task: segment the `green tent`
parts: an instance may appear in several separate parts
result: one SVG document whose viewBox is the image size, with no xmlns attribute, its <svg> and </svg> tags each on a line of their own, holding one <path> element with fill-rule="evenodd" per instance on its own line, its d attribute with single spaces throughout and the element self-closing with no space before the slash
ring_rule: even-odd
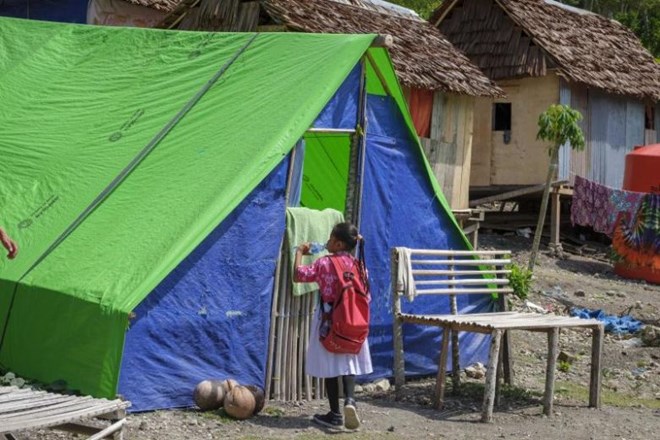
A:
<svg viewBox="0 0 660 440">
<path fill-rule="evenodd" d="M 264 383 L 265 343 L 245 348 L 240 337 L 258 328 L 251 340 L 267 340 L 274 271 L 284 227 L 284 198 L 291 181 L 290 153 L 296 144 L 306 143 L 305 174 L 310 176 L 302 190 L 302 203 L 314 208 L 345 207 L 352 134 L 350 130 L 308 130 L 354 72 L 366 83 L 366 94 L 393 104 L 401 127 L 395 136 L 407 138 L 414 156 L 414 188 L 427 201 L 435 197 L 433 216 L 442 217 L 445 241 L 459 248 L 466 244 L 421 153 L 386 49 L 371 47 L 374 35 L 267 34 L 238 34 L 110 28 L 0 18 L 0 42 L 0 223 L 20 243 L 21 253 L 15 261 L 0 260 L 0 364 L 24 376 L 47 382 L 63 379 L 80 392 L 109 397 L 128 387 L 136 394 L 138 373 L 177 357 L 176 345 L 227 344 L 222 360 L 198 354 L 176 360 L 192 381 L 231 370 Z M 216 300 L 218 307 L 233 304 L 212 324 L 209 298 L 219 293 L 204 284 L 206 275 L 217 272 L 235 276 Z M 243 241 L 214 254 L 215 268 L 201 274 L 202 253 L 211 250 L 213 236 L 236 235 Z M 168 314 L 158 315 L 178 282 L 197 270 L 196 288 L 178 288 L 180 302 L 167 305 Z M 127 353 L 147 351 L 130 337 L 131 332 L 140 333 L 157 354 L 153 359 L 127 358 Z M 137 409 L 188 405 L 189 392 L 184 400 L 152 398 Z M 250 282 L 249 269 L 266 277 L 255 289 L 240 288 Z M 173 383 L 153 384 L 153 396 L 165 395 Z M 254 209 L 238 233 L 239 218 Z M 203 328 L 204 338 L 193 337 L 193 328 Z M 328 172 L 329 157 L 337 171 Z"/>
</svg>

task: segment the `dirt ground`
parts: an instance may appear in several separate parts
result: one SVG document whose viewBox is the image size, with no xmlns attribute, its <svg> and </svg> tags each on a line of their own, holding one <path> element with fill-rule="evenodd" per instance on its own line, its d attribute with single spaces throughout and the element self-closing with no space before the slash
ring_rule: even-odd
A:
<svg viewBox="0 0 660 440">
<path fill-rule="evenodd" d="M 583 331 L 563 331 L 560 340 L 560 348 L 572 363 L 566 362 L 557 373 L 555 412 L 551 417 L 542 416 L 541 401 L 545 377 L 546 335 L 525 332 L 513 333 L 514 388 L 504 390 L 500 405 L 496 408 L 492 425 L 479 423 L 484 379 L 466 379 L 460 395 L 449 395 L 445 410 L 437 411 L 430 407 L 435 380 L 431 378 L 407 383 L 402 401 L 395 401 L 393 389 L 360 393 L 358 407 L 363 426 L 358 433 L 333 433 L 333 438 L 374 439 L 378 438 L 513 439 L 656 439 L 660 438 L 660 348 L 642 347 L 634 337 L 605 336 L 603 364 L 603 408 L 599 410 L 587 408 L 590 358 L 590 335 Z M 566 313 L 567 307 L 574 306 L 602 309 L 611 314 L 629 313 L 646 324 L 660 326 L 660 287 L 621 279 L 614 275 L 610 265 L 600 259 L 573 255 L 559 260 L 542 253 L 535 273 L 533 291 L 528 299 L 536 305 L 557 313 Z M 216 412 L 202 413 L 194 410 L 160 411 L 129 416 L 126 439 L 209 439 L 232 438 L 240 439 L 281 438 L 314 439 L 324 437 L 331 433 L 312 424 L 310 418 L 315 413 L 328 411 L 325 400 L 290 403 L 269 402 L 261 414 L 246 421 L 234 421 Z M 526 263 L 532 240 L 524 237 L 481 234 L 480 241 L 481 248 L 511 249 L 519 262 Z M 28 438 L 50 440 L 76 437 L 51 431 L 36 431 L 28 434 Z M 524 308 L 522 301 L 514 301 L 513 308 Z"/>
</svg>

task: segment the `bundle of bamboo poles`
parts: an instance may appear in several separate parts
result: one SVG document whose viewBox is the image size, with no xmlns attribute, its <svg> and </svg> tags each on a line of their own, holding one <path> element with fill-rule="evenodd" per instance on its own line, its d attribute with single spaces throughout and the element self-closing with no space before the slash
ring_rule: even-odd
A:
<svg viewBox="0 0 660 440">
<path fill-rule="evenodd" d="M 271 399 L 279 401 L 294 401 L 318 399 L 323 398 L 325 392 L 323 380 L 305 374 L 305 356 L 310 340 L 311 324 L 317 298 L 316 292 L 298 296 L 293 295 L 289 247 L 285 242 L 278 265 L 275 283 L 276 291 L 273 298 L 267 372 L 266 395 Z"/>
</svg>

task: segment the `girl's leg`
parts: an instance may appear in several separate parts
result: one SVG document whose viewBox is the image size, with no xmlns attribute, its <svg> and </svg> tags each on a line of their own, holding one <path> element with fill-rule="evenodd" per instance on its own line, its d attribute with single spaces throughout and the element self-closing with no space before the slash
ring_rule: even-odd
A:
<svg viewBox="0 0 660 440">
<path fill-rule="evenodd" d="M 346 375 L 342 377 L 343 385 L 346 402 L 350 401 L 349 400 L 354 402 L 355 375 Z"/>
<path fill-rule="evenodd" d="M 339 388 L 338 377 L 324 379 L 331 411 L 326 414 L 318 414 L 314 415 L 313 420 L 317 423 L 332 428 L 340 428 L 343 424 L 343 418 L 339 408 Z"/>
<path fill-rule="evenodd" d="M 358 429 L 360 425 L 360 421 L 357 413 L 355 399 L 354 400 L 355 379 L 355 375 L 347 375 L 342 377 L 344 388 L 345 399 L 344 412 L 344 420 L 346 428 L 352 430 Z"/>
<path fill-rule="evenodd" d="M 325 384 L 331 411 L 336 414 L 340 414 L 339 403 L 339 386 L 338 377 L 334 377 L 332 378 L 325 378 Z"/>
</svg>

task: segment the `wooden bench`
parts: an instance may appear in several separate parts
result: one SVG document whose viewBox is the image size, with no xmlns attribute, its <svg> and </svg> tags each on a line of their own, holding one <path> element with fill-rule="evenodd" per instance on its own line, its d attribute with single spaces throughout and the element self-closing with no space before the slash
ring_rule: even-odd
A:
<svg viewBox="0 0 660 440">
<path fill-rule="evenodd" d="M 482 422 L 491 422 L 495 395 L 499 393 L 500 374 L 509 385 L 513 382 L 509 335 L 509 330 L 522 330 L 548 333 L 548 348 L 545 391 L 543 405 L 545 414 L 550 415 L 552 411 L 559 332 L 563 328 L 577 328 L 592 329 L 591 373 L 589 399 L 589 407 L 600 408 L 601 361 L 604 327 L 598 320 L 534 313 L 507 312 L 505 295 L 513 292 L 507 277 L 510 272 L 507 268 L 510 263 L 510 251 L 465 251 L 394 248 L 391 255 L 394 326 L 393 330 L 395 389 L 399 399 L 405 380 L 403 334 L 403 323 L 410 323 L 439 327 L 443 329 L 436 384 L 434 406 L 441 409 L 444 404 L 445 382 L 450 341 L 452 346 L 452 379 L 454 391 L 459 388 L 460 378 L 459 331 L 489 334 L 491 338 L 482 411 Z M 451 314 L 435 315 L 423 315 L 403 313 L 401 301 L 411 294 L 420 295 L 450 295 Z M 456 298 L 457 294 L 497 294 L 496 312 L 458 315 Z M 404 283 L 397 283 L 401 275 L 409 275 L 403 278 Z M 406 283 L 411 289 L 405 291 Z"/>
<path fill-rule="evenodd" d="M 14 387 L 0 387 L 0 440 L 16 440 L 20 437 L 15 433 L 30 429 L 48 428 L 89 435 L 89 440 L 97 440 L 113 436 L 121 440 L 123 427 L 126 422 L 126 409 L 131 406 L 129 401 L 99 399 L 88 396 L 74 396 Z M 103 428 L 88 425 L 81 422 L 94 417 L 110 420 L 110 425 Z"/>
</svg>

